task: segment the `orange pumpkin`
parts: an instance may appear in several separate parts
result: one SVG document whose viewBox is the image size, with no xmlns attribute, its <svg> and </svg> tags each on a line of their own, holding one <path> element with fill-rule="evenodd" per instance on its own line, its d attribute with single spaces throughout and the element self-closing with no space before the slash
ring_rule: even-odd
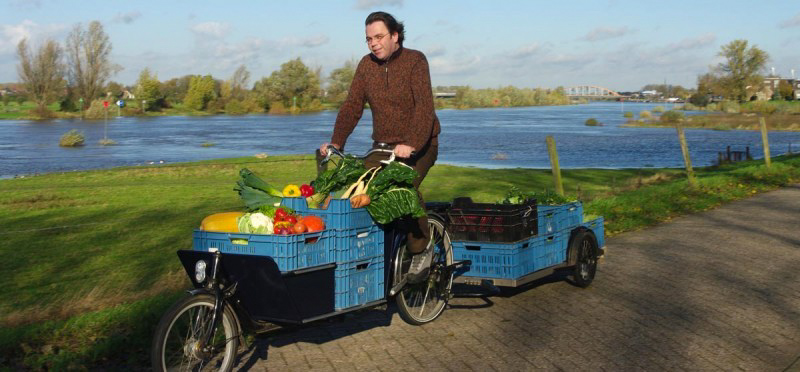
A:
<svg viewBox="0 0 800 372">
<path fill-rule="evenodd" d="M 208 216 L 203 219 L 200 226 L 200 230 L 227 232 L 238 232 L 238 228 L 237 219 L 243 215 L 243 212 L 226 212 L 222 213 L 216 213 Z"/>
<path fill-rule="evenodd" d="M 325 225 L 324 221 L 321 217 L 315 216 L 305 216 L 298 219 L 298 222 L 302 222 L 306 227 L 308 232 L 321 231 L 325 229 Z"/>
</svg>

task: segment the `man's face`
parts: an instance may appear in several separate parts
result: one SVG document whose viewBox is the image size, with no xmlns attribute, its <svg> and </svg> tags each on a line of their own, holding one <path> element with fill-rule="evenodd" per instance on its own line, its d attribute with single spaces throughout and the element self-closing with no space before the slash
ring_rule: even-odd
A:
<svg viewBox="0 0 800 372">
<path fill-rule="evenodd" d="M 390 34 L 385 24 L 381 21 L 376 21 L 366 26 L 366 37 L 367 45 L 370 50 L 378 59 L 385 60 L 389 58 L 399 47 L 398 38 L 399 37 L 398 33 Z"/>
</svg>

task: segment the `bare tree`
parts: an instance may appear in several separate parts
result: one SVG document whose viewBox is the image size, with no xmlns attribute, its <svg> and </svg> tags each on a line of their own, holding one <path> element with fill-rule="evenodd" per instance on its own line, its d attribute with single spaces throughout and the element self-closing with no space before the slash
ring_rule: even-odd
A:
<svg viewBox="0 0 800 372">
<path fill-rule="evenodd" d="M 67 38 L 67 52 L 69 64 L 68 69 L 68 76 L 70 84 L 81 98 L 90 101 L 101 95 L 101 90 L 112 75 L 119 71 L 121 67 L 111 62 L 109 57 L 112 49 L 112 45 L 100 22 L 93 21 L 88 25 L 88 30 L 84 30 L 81 24 L 76 24 Z"/>
<path fill-rule="evenodd" d="M 52 40 L 48 40 L 41 46 L 35 54 L 31 54 L 26 38 L 18 42 L 17 51 L 20 63 L 17 67 L 19 76 L 31 98 L 37 104 L 37 114 L 42 117 L 48 116 L 47 105 L 59 96 L 64 86 L 64 66 L 62 62 L 62 49 L 58 43 Z"/>
<path fill-rule="evenodd" d="M 248 89 L 247 85 L 250 78 L 250 73 L 244 65 L 240 65 L 234 73 L 231 79 L 231 85 L 233 97 L 237 98 L 241 98 L 243 91 Z"/>
</svg>

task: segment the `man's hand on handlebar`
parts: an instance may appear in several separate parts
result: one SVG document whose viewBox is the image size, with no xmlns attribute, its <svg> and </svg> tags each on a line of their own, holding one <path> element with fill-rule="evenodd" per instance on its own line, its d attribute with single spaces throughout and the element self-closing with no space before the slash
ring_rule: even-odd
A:
<svg viewBox="0 0 800 372">
<path fill-rule="evenodd" d="M 327 156 L 328 154 L 328 147 L 331 146 L 337 149 L 337 150 L 341 148 L 340 147 L 338 144 L 327 143 L 323 143 L 320 147 L 320 154 L 323 156 Z"/>
<path fill-rule="evenodd" d="M 410 158 L 415 150 L 413 147 L 407 145 L 401 144 L 399 144 L 395 146 L 394 150 L 393 150 L 395 155 L 400 158 Z"/>
</svg>

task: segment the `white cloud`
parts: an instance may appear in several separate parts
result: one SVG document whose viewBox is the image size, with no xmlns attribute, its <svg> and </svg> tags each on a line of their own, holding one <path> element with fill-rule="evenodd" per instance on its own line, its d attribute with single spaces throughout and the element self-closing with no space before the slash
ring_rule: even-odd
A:
<svg viewBox="0 0 800 372">
<path fill-rule="evenodd" d="M 590 42 L 599 41 L 622 37 L 632 33 L 636 31 L 624 26 L 622 27 L 615 28 L 611 27 L 599 27 L 587 33 L 581 40 Z"/>
<path fill-rule="evenodd" d="M 444 46 L 440 45 L 437 45 L 426 48 L 423 51 L 427 58 L 439 57 L 444 55 L 446 54 L 446 50 Z"/>
<path fill-rule="evenodd" d="M 783 21 L 779 24 L 779 28 L 783 29 L 784 28 L 796 27 L 800 26 L 800 13 L 798 13 L 798 14 L 791 18 Z"/>
<path fill-rule="evenodd" d="M 228 23 L 218 22 L 205 22 L 203 23 L 195 24 L 189 29 L 194 33 L 199 36 L 205 36 L 209 37 L 222 38 L 227 35 L 230 30 L 230 26 Z"/>
<path fill-rule="evenodd" d="M 310 48 L 317 47 L 328 43 L 330 39 L 327 35 L 322 34 L 315 36 L 311 37 L 300 40 L 298 44 L 305 47 Z"/>
<path fill-rule="evenodd" d="M 112 22 L 117 23 L 121 23 L 130 24 L 140 18 L 142 14 L 140 12 L 136 11 L 131 11 L 133 12 L 122 13 L 118 13 L 112 20 Z"/>
<path fill-rule="evenodd" d="M 355 8 L 361 10 L 366 10 L 378 7 L 392 6 L 401 7 L 403 6 L 403 0 L 357 0 Z"/>
<path fill-rule="evenodd" d="M 0 25 L 0 54 L 5 53 L 14 53 L 17 45 L 22 39 L 28 39 L 31 43 L 35 44 L 42 41 L 47 38 L 58 39 L 58 35 L 67 29 L 66 25 L 51 24 L 47 25 L 41 25 L 29 20 L 25 20 L 16 25 Z"/>
<path fill-rule="evenodd" d="M 675 51 L 680 50 L 687 50 L 703 48 L 713 44 L 716 40 L 716 35 L 709 33 L 696 37 L 698 38 L 690 38 L 684 39 L 676 43 L 668 45 L 667 49 Z"/>
<path fill-rule="evenodd" d="M 471 75 L 476 73 L 481 70 L 483 64 L 480 56 L 475 55 L 465 58 L 451 58 L 438 57 L 432 58 L 429 62 L 430 69 L 432 75 Z"/>
<path fill-rule="evenodd" d="M 511 51 L 510 57 L 516 59 L 520 59 L 529 57 L 536 54 L 541 51 L 541 46 L 537 43 L 533 43 L 528 45 L 523 46 L 512 52 Z"/>
</svg>

